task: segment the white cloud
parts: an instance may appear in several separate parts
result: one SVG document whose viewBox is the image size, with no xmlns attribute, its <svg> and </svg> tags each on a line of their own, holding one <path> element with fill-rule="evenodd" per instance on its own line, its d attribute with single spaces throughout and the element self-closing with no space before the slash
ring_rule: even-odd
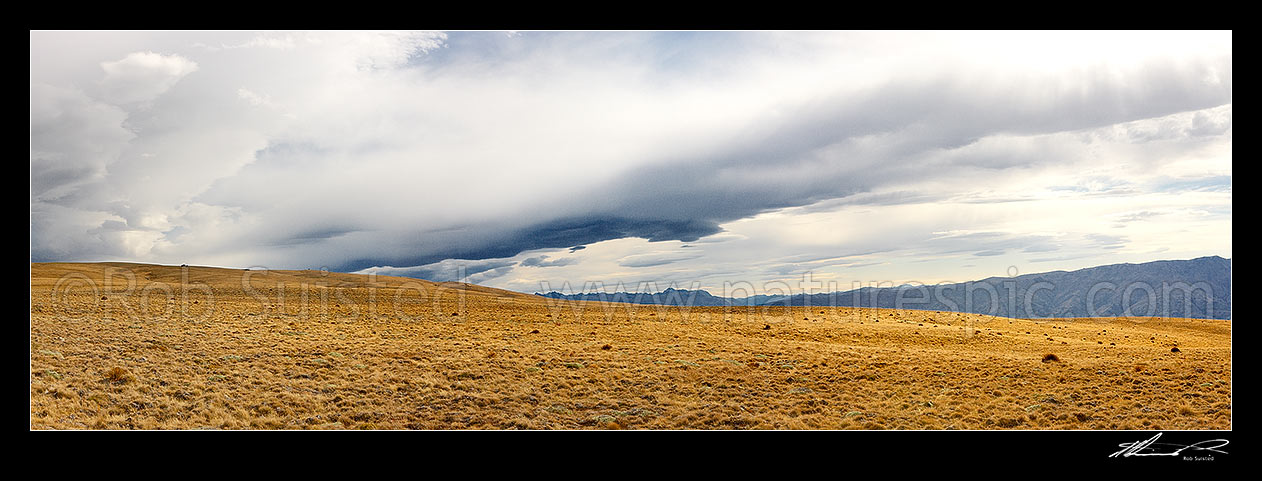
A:
<svg viewBox="0 0 1262 481">
<path fill-rule="evenodd" d="M 152 100 L 170 89 L 183 77 L 198 70 L 198 64 L 177 54 L 165 55 L 152 52 L 133 52 L 119 60 L 99 63 L 105 75 L 100 84 L 104 100 L 120 105 Z"/>
<path fill-rule="evenodd" d="M 339 70 L 349 68 L 360 70 L 391 69 L 403 66 L 411 58 L 444 46 L 446 34 L 442 32 L 394 31 L 365 32 L 341 31 L 315 31 L 311 32 L 282 32 L 258 34 L 241 43 L 220 45 L 214 48 L 199 41 L 195 44 L 210 51 L 263 48 L 281 51 L 302 50 L 318 50 L 321 57 L 332 65 L 336 65 Z"/>
<path fill-rule="evenodd" d="M 703 255 L 695 250 L 684 252 L 655 252 L 626 256 L 620 259 L 618 264 L 623 267 L 635 268 L 652 267 L 698 258 Z"/>
<path fill-rule="evenodd" d="M 255 106 L 269 106 L 273 104 L 269 96 L 264 94 L 259 94 L 244 88 L 239 88 L 237 91 L 238 97 Z"/>
<path fill-rule="evenodd" d="M 32 256 L 38 259 L 93 260 L 120 257 L 135 261 L 277 267 L 399 266 L 406 272 L 442 273 L 476 261 L 480 279 L 497 286 L 537 290 L 537 281 L 688 279 L 782 279 L 808 267 L 830 276 L 931 277 L 1002 273 L 1007 264 L 1058 256 L 1092 262 L 1163 249 L 1167 255 L 1230 254 L 1230 197 L 1231 153 L 1231 34 L 1226 33 L 716 32 L 538 32 L 514 36 L 493 32 L 31 32 Z M 1149 222 L 1130 222 L 1119 252 L 1100 253 L 1088 234 L 1117 235 L 1118 218 L 1144 211 L 1170 212 Z M 933 232 L 1001 232 L 980 246 L 934 237 Z M 575 243 L 590 248 L 565 253 Z"/>
</svg>

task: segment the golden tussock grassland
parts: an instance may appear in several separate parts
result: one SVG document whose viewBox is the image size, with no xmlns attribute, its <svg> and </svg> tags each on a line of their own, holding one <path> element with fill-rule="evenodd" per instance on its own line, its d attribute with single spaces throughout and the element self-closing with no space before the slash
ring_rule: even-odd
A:
<svg viewBox="0 0 1262 481">
<path fill-rule="evenodd" d="M 1132 318 L 1054 319 L 1025 320 L 933 311 L 836 308 L 668 307 L 554 300 L 472 285 L 309 271 L 259 271 L 114 263 L 32 263 L 31 268 L 31 429 L 933 429 L 1231 429 L 1231 325 L 1223 320 Z"/>
</svg>

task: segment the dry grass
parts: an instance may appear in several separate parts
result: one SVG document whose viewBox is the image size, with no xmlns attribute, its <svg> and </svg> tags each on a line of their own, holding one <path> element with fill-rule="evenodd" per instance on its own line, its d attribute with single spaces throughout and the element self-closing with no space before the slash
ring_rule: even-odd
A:
<svg viewBox="0 0 1262 481">
<path fill-rule="evenodd" d="M 110 383 L 119 384 L 125 383 L 135 379 L 128 370 L 120 367 L 114 367 L 105 373 L 105 380 Z"/>
<path fill-rule="evenodd" d="M 31 427 L 37 429 L 750 429 L 1231 429 L 1230 322 L 1214 320 L 1136 319 L 1020 320 L 944 312 L 833 308 L 666 308 L 617 304 L 557 302 L 488 288 L 381 277 L 370 287 L 365 276 L 311 272 L 253 273 L 247 292 L 239 270 L 108 264 L 31 264 Z M 104 266 L 130 271 L 116 276 L 105 290 Z M 1058 362 L 1044 360 L 1053 348 Z"/>
</svg>

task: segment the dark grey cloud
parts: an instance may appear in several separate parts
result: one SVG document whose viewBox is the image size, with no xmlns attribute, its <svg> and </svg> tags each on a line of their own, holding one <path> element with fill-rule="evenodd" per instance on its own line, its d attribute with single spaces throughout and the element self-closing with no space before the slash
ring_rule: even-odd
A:
<svg viewBox="0 0 1262 481">
<path fill-rule="evenodd" d="M 720 231 L 719 224 L 779 208 L 807 205 L 828 198 L 844 198 L 882 186 L 924 178 L 965 168 L 1007 168 L 1057 162 L 1056 158 L 1028 152 L 1021 156 L 994 155 L 992 160 L 965 157 L 948 164 L 928 165 L 895 157 L 966 146 L 983 136 L 1001 134 L 1038 134 L 1085 129 L 1221 105 L 1230 101 L 1230 81 L 1212 86 L 1201 81 L 1207 71 L 1224 65 L 1212 63 L 1185 65 L 1158 62 L 1131 79 L 1119 79 L 1098 71 L 1069 94 L 1058 79 L 1038 79 L 994 89 L 949 78 L 932 81 L 901 81 L 858 95 L 846 95 L 802 105 L 782 122 L 756 127 L 730 146 L 703 158 L 682 158 L 635 171 L 606 187 L 590 218 L 548 220 L 526 228 L 507 242 L 478 255 L 504 256 L 535 248 L 562 247 L 624 237 L 688 241 Z M 864 136 L 900 134 L 888 147 L 873 152 L 855 148 L 856 156 L 821 161 L 817 151 L 831 146 L 849 147 Z M 1026 90 L 1061 92 L 1032 110 Z M 928 201 L 933 197 L 903 194 L 903 200 Z M 898 196 L 867 201 L 898 201 Z M 627 212 L 640 213 L 637 217 L 625 217 Z M 1139 89 L 1128 88 L 1133 84 L 1146 86 Z"/>
<path fill-rule="evenodd" d="M 1212 63 L 1185 65 L 1157 63 L 1129 78 L 1090 74 L 1072 84 L 1053 76 L 1000 85 L 974 84 L 948 74 L 928 79 L 901 79 L 857 93 L 849 92 L 785 107 L 789 114 L 746 127 L 733 141 L 698 155 L 661 158 L 590 189 L 591 194 L 580 196 L 585 207 L 575 215 L 576 205 L 552 212 L 543 209 L 509 221 L 468 224 L 463 233 L 385 231 L 373 235 L 389 238 L 398 248 L 361 250 L 335 264 L 339 270 L 357 270 L 379 265 L 424 265 L 447 259 L 507 258 L 534 249 L 569 248 L 612 239 L 636 237 L 654 242 L 672 240 L 690 242 L 721 231 L 720 224 L 787 207 L 806 206 L 829 198 L 841 203 L 884 205 L 938 201 L 943 194 L 906 191 L 872 194 L 875 189 L 974 170 L 1010 169 L 1058 162 L 1058 158 L 1035 151 L 988 150 L 983 154 L 922 160 L 927 153 L 963 148 L 988 135 L 1035 134 L 1077 130 L 1220 105 L 1230 101 L 1230 84 L 1212 86 L 1200 81 L 1206 70 L 1220 66 Z M 1030 100 L 1029 91 L 1049 92 L 1051 99 Z M 1029 199 L 972 199 L 987 203 Z M 310 242 L 308 236 L 276 243 Z M 269 155 L 285 153 L 274 145 Z M 303 148 L 302 155 L 319 155 Z"/>
<path fill-rule="evenodd" d="M 377 255 L 354 260 L 337 265 L 340 270 L 355 271 L 379 265 L 425 265 L 447 259 L 475 259 L 508 258 L 529 250 L 566 247 L 628 237 L 644 238 L 651 242 L 671 240 L 694 241 L 704 236 L 720 232 L 717 223 L 711 221 L 682 219 L 626 218 L 611 214 L 607 217 L 595 215 L 550 220 L 507 230 L 499 226 L 474 226 L 456 231 L 418 233 L 415 238 L 424 241 L 412 246 L 412 252 L 422 253 L 391 256 Z M 404 236 L 402 246 L 409 244 Z"/>
<path fill-rule="evenodd" d="M 289 246 L 316 243 L 329 239 L 340 237 L 357 231 L 358 229 L 347 227 L 334 227 L 318 227 L 302 232 L 298 232 L 292 235 L 278 239 L 271 245 L 284 246 Z"/>
<path fill-rule="evenodd" d="M 107 165 L 121 156 L 128 142 L 135 138 L 135 133 L 123 126 L 128 114 L 118 107 L 94 100 L 79 90 L 37 83 L 31 83 L 30 158 L 31 200 L 62 204 L 65 196 L 71 193 L 69 188 L 103 176 Z"/>
</svg>

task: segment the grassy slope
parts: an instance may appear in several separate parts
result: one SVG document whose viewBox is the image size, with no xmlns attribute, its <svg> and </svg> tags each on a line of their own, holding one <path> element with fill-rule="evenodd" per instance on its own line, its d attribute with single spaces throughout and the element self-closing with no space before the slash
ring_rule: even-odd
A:
<svg viewBox="0 0 1262 481">
<path fill-rule="evenodd" d="M 1115 319 L 1021 320 L 952 313 L 838 308 L 683 308 L 558 301 L 478 286 L 377 277 L 309 271 L 257 271 L 116 264 L 31 264 L 31 426 L 36 429 L 131 428 L 426 428 L 552 428 L 1139 429 L 1230 429 L 1230 321 L 1184 319 Z M 191 288 L 183 294 L 180 281 L 211 290 Z M 103 274 L 115 268 L 108 290 Z M 1049 352 L 1061 361 L 1042 362 Z"/>
</svg>

